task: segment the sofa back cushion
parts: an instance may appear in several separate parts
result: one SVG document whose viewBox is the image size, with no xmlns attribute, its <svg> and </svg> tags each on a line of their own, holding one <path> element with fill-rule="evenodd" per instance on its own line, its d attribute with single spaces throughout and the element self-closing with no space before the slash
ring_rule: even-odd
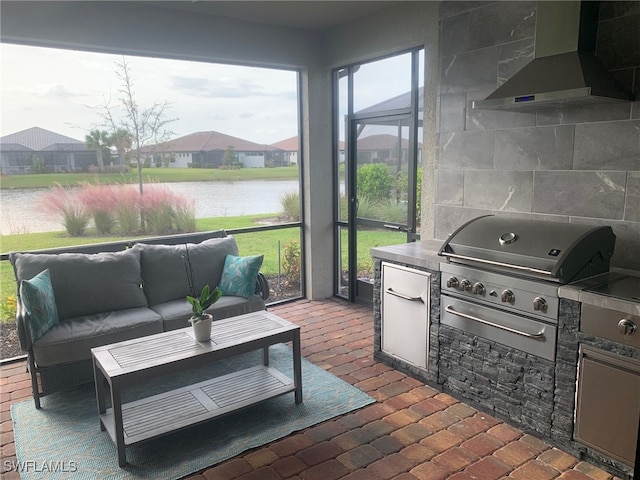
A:
<svg viewBox="0 0 640 480">
<path fill-rule="evenodd" d="M 60 320 L 79 316 L 147 306 L 147 300 L 141 287 L 140 251 L 131 249 L 120 252 L 106 252 L 95 254 L 67 253 L 57 254 L 41 254 L 19 253 L 14 254 L 14 268 L 18 282 L 31 279 L 48 268 Z"/>
<path fill-rule="evenodd" d="M 227 254 L 238 255 L 238 247 L 232 235 L 227 237 L 210 239 L 197 244 L 164 245 L 136 244 L 134 248 L 140 250 L 142 271 L 143 287 L 150 306 L 183 298 L 191 294 L 187 273 L 188 269 L 184 259 L 187 249 L 191 265 L 193 269 L 194 287 L 198 294 L 207 283 L 212 289 L 219 284 Z"/>
</svg>

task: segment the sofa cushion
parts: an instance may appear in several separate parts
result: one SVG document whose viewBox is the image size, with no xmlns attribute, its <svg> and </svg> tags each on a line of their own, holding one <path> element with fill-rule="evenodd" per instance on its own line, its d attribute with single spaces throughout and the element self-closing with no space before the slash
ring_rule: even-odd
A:
<svg viewBox="0 0 640 480">
<path fill-rule="evenodd" d="M 29 329 L 32 341 L 35 342 L 45 334 L 53 326 L 58 323 L 59 319 L 52 285 L 51 283 L 49 269 L 45 270 L 29 280 L 22 280 L 20 286 L 20 296 L 30 320 L 29 325 Z"/>
<path fill-rule="evenodd" d="M 155 312 L 147 308 L 135 308 L 72 318 L 60 322 L 52 327 L 33 347 L 36 364 L 40 367 L 50 366 L 81 361 L 91 358 L 91 348 L 162 332 L 163 326 L 161 317 Z"/>
<path fill-rule="evenodd" d="M 61 320 L 86 315 L 147 306 L 147 300 L 141 288 L 140 252 L 134 249 L 119 252 L 106 252 L 95 254 L 67 253 L 57 254 L 42 254 L 16 253 L 14 259 L 17 281 L 31 278 L 45 269 L 49 269 L 59 317 Z"/>
<path fill-rule="evenodd" d="M 184 257 L 187 250 L 194 275 L 194 287 L 196 292 L 200 292 L 207 283 L 211 289 L 215 288 L 219 283 L 227 254 L 238 255 L 238 248 L 233 236 L 229 237 L 209 239 L 197 244 L 164 245 L 136 244 L 135 249 L 139 249 L 141 257 L 143 287 L 150 306 L 174 300 L 183 299 L 192 294 L 190 290 L 187 273 L 187 267 Z"/>
<path fill-rule="evenodd" d="M 208 313 L 212 314 L 214 322 L 217 320 L 243 314 L 264 310 L 265 306 L 264 300 L 258 295 L 254 295 L 249 299 L 231 296 L 224 296 L 210 308 L 208 309 Z M 188 320 L 191 315 L 191 305 L 184 299 L 178 299 L 149 307 L 162 316 L 165 331 L 173 330 L 186 327 L 190 325 Z"/>
<path fill-rule="evenodd" d="M 262 264 L 264 256 L 261 255 L 242 257 L 231 255 L 226 255 L 224 266 L 219 286 L 224 295 L 237 296 L 245 298 L 249 298 L 254 295 L 257 276 Z"/>
</svg>

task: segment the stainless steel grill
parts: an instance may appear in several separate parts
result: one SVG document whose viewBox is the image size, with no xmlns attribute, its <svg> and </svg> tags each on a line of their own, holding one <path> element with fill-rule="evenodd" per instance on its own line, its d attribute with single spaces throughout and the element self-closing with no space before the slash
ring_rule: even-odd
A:
<svg viewBox="0 0 640 480">
<path fill-rule="evenodd" d="M 615 243 L 615 236 L 611 228 L 607 226 L 597 227 L 564 223 L 502 218 L 489 215 L 473 219 L 457 229 L 441 247 L 439 254 L 452 262 L 555 282 L 563 284 L 599 274 L 608 272 Z"/>
<path fill-rule="evenodd" d="M 558 285 L 608 272 L 616 237 L 609 226 L 597 227 L 562 223 L 503 218 L 489 215 L 476 218 L 459 227 L 441 247 L 439 254 L 448 260 L 441 264 L 442 306 L 441 323 L 548 360 L 554 360 L 559 306 Z"/>
</svg>

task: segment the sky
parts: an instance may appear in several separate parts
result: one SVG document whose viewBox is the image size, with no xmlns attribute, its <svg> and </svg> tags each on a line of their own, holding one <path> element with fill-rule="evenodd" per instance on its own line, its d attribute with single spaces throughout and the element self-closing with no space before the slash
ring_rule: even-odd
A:
<svg viewBox="0 0 640 480">
<path fill-rule="evenodd" d="M 177 120 L 169 125 L 174 138 L 201 131 L 215 131 L 261 144 L 272 144 L 297 135 L 298 122 L 297 93 L 297 73 L 292 71 L 214 64 L 198 62 L 127 56 L 126 60 L 131 74 L 136 101 L 141 109 L 148 108 L 157 103 L 169 102 L 166 118 Z M 56 49 L 0 44 L 0 137 L 33 127 L 39 127 L 83 141 L 91 129 L 104 128 L 103 107 L 109 101 L 114 113 L 120 112 L 117 106 L 122 84 L 116 74 L 116 62 L 122 62 L 123 56 Z"/>
</svg>

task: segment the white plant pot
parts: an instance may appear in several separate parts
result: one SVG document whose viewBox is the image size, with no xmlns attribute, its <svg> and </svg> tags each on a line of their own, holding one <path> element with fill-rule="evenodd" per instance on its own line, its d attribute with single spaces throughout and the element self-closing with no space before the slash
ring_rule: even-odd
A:
<svg viewBox="0 0 640 480">
<path fill-rule="evenodd" d="M 196 323 L 193 323 L 192 325 L 194 336 L 196 341 L 201 342 L 209 341 L 211 337 L 212 315 L 208 314 L 206 318 Z"/>
</svg>

